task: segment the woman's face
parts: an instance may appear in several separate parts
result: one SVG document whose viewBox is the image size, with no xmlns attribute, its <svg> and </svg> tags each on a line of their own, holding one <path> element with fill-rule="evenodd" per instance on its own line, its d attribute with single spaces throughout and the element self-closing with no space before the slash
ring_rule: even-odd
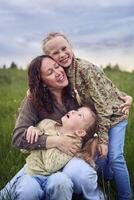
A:
<svg viewBox="0 0 134 200">
<path fill-rule="evenodd" d="M 63 68 L 53 60 L 50 58 L 45 58 L 42 60 L 41 69 L 41 77 L 44 84 L 46 84 L 49 88 L 51 90 L 55 89 L 56 90 L 62 89 L 68 85 L 68 80 Z"/>
</svg>

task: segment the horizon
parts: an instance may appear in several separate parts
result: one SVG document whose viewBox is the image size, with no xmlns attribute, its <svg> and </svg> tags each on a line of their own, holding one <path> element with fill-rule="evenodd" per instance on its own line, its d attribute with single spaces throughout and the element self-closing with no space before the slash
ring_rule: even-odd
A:
<svg viewBox="0 0 134 200">
<path fill-rule="evenodd" d="M 108 63 L 105 65 L 95 65 L 102 68 L 103 69 L 109 68 L 109 67 L 114 70 L 118 70 L 122 72 L 134 73 L 132 72 L 134 72 L 134 68 L 133 70 L 126 70 L 124 67 L 124 69 L 117 63 L 113 64 L 109 62 L 110 63 Z M 20 70 L 27 70 L 28 68 L 29 62 L 28 64 L 24 66 L 19 65 L 14 61 L 10 61 L 12 62 L 8 64 L 10 65 L 3 64 L 5 65 L 0 65 L 0 69 L 11 69 L 12 68 L 11 65 L 13 64 L 14 65 L 15 63 L 15 67 L 12 67 L 17 69 Z M 84 57 L 83 59 L 85 59 Z"/>
</svg>

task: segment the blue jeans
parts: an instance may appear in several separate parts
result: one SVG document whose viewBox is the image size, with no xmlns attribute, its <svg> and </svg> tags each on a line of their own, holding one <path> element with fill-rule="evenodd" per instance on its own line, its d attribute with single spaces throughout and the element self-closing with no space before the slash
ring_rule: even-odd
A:
<svg viewBox="0 0 134 200">
<path fill-rule="evenodd" d="M 74 193 L 79 194 L 81 194 L 82 193 L 85 199 L 90 200 L 103 200 L 105 199 L 103 194 L 101 190 L 98 187 L 97 181 L 98 179 L 96 171 L 88 164 L 83 160 L 75 157 L 70 161 L 69 161 L 63 169 L 63 172 L 72 180 L 73 184 Z"/>
<path fill-rule="evenodd" d="M 126 128 L 128 121 L 126 120 L 124 120 L 122 121 L 113 127 L 109 129 L 109 142 L 108 153 L 107 157 L 103 160 L 99 160 L 98 158 L 97 162 L 96 162 L 99 167 L 103 169 L 104 175 L 106 179 L 110 179 L 112 177 L 114 178 L 116 185 L 117 190 L 118 200 L 129 200 L 131 197 L 131 191 L 129 175 L 125 159 L 123 154 L 124 152 L 124 148 L 125 134 Z"/>
<path fill-rule="evenodd" d="M 27 166 L 24 166 L 12 179 L 1 191 L 1 193 L 0 200 L 2 200 L 2 196 L 4 199 L 21 200 L 67 200 L 71 200 L 72 199 L 73 189 L 73 185 L 70 179 L 64 174 L 60 172 L 54 173 L 53 175 L 49 176 L 38 175 L 32 176 L 26 174 L 25 171 L 25 167 Z"/>
<path fill-rule="evenodd" d="M 62 171 L 55 173 L 50 176 L 44 176 L 40 175 L 30 176 L 25 174 L 25 165 L 16 175 L 1 191 L 1 197 L 2 195 L 7 199 L 9 193 L 11 194 L 11 198 L 14 200 L 17 195 L 17 200 L 26 200 L 27 198 L 30 200 L 71 200 L 72 198 L 73 191 L 76 193 L 83 193 L 85 199 L 90 200 L 104 200 L 104 197 L 102 192 L 98 189 L 97 182 L 97 175 L 95 171 L 86 162 L 82 160 L 77 158 L 73 158 L 63 169 Z"/>
</svg>

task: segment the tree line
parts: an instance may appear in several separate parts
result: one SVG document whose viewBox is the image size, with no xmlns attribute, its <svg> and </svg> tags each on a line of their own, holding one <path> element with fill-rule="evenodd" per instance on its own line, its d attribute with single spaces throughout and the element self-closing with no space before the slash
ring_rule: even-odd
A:
<svg viewBox="0 0 134 200">
<path fill-rule="evenodd" d="M 117 64 L 113 65 L 110 63 L 105 66 L 101 65 L 102 68 L 106 70 L 113 70 L 118 71 L 122 71 L 119 65 Z M 15 61 L 11 62 L 10 66 L 5 65 L 5 64 L 1 66 L 0 67 L 2 69 L 10 69 L 8 68 L 13 69 L 22 69 L 24 68 L 19 66 L 14 62 Z M 132 71 L 133 73 L 134 71 L 134 70 Z"/>
<path fill-rule="evenodd" d="M 5 69 L 9 68 L 14 69 L 20 69 L 20 68 L 14 61 L 12 62 L 11 62 L 10 66 L 8 66 L 5 64 L 0 67 L 0 68 Z M 118 64 L 112 65 L 109 63 L 109 64 L 105 66 L 100 66 L 103 68 L 109 69 L 110 70 L 111 69 L 120 70 L 120 68 Z"/>
<path fill-rule="evenodd" d="M 4 64 L 4 65 L 0 67 L 3 69 L 9 68 L 14 69 L 18 69 L 18 65 L 13 61 L 13 63 L 12 61 L 9 67 Z"/>
</svg>

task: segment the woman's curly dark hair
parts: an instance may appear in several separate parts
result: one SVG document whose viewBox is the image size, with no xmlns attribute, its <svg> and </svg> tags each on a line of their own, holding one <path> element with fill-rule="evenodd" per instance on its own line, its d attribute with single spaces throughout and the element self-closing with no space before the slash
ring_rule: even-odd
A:
<svg viewBox="0 0 134 200">
<path fill-rule="evenodd" d="M 49 87 L 45 86 L 44 85 L 42 81 L 41 74 L 41 68 L 42 62 L 44 58 L 49 58 L 53 60 L 54 60 L 53 58 L 47 55 L 41 55 L 32 60 L 30 64 L 29 63 L 28 72 L 28 83 L 31 95 L 32 95 L 32 100 L 37 109 L 40 110 L 45 108 L 46 111 L 50 113 L 51 113 L 55 110 L 53 108 L 54 96 L 49 89 Z M 67 86 L 63 89 L 62 96 L 65 107 L 66 105 L 66 97 L 71 97 L 72 99 L 72 90 L 70 84 L 67 85 L 69 86 Z"/>
</svg>

